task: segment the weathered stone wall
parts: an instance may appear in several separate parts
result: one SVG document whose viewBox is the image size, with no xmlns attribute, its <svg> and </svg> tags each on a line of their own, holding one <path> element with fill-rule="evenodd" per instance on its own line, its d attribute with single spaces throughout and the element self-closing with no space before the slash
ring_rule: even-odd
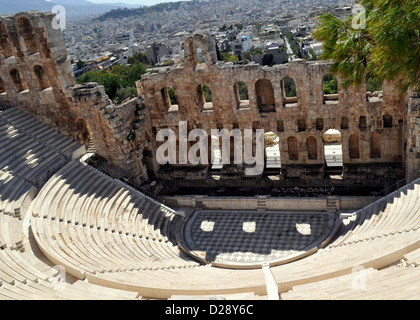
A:
<svg viewBox="0 0 420 320">
<path fill-rule="evenodd" d="M 74 138 L 75 123 L 72 123 L 70 99 L 68 89 L 76 84 L 73 74 L 71 63 L 67 56 L 65 44 L 60 30 L 54 29 L 52 23 L 54 15 L 51 13 L 27 12 L 14 15 L 0 16 L 0 30 L 2 40 L 0 42 L 0 80 L 4 85 L 4 91 L 0 96 L 0 104 L 18 107 L 28 112 L 41 121 L 58 129 L 65 134 Z"/>
<path fill-rule="evenodd" d="M 391 83 L 384 82 L 382 92 L 373 96 L 366 92 L 366 87 L 354 88 L 341 88 L 339 79 L 339 95 L 324 95 L 322 85 L 324 76 L 329 74 L 330 63 L 323 61 L 310 62 L 299 60 L 271 67 L 263 67 L 253 64 L 238 66 L 216 62 L 212 58 L 215 52 L 210 50 L 212 39 L 193 36 L 185 41 L 189 49 L 184 65 L 160 70 L 159 72 L 144 75 L 137 84 L 139 93 L 149 111 L 154 133 L 164 128 L 170 128 L 177 132 L 179 121 L 188 121 L 188 129 L 201 128 L 210 134 L 210 130 L 218 128 L 261 129 L 273 132 L 279 136 L 282 167 L 288 169 L 289 176 L 301 176 L 306 172 L 297 167 L 303 165 L 312 167 L 316 177 L 322 176 L 325 161 L 323 134 L 329 129 L 338 129 L 342 135 L 343 163 L 349 166 L 368 164 L 402 164 L 404 156 L 404 109 L 408 98 L 399 92 Z M 199 64 L 194 57 L 191 44 L 199 39 L 209 55 L 205 63 Z M 286 98 L 283 81 L 286 77 L 292 78 L 296 85 L 296 98 Z M 235 82 L 243 81 L 248 87 L 249 101 L 238 101 Z M 297 138 L 298 159 L 289 158 L 289 147 L 287 141 L 289 137 Z M 211 90 L 212 102 L 203 104 L 200 90 L 196 90 L 205 83 Z M 167 88 L 173 88 L 178 106 L 170 106 L 164 93 Z M 312 151 L 316 150 L 316 156 L 308 156 L 308 138 L 310 138 Z M 261 83 L 270 83 L 270 86 L 261 87 Z M 357 148 L 356 153 L 349 152 L 351 148 Z M 375 167 L 369 169 L 373 175 Z M 395 170 L 395 178 L 400 174 Z M 292 168 L 296 168 L 295 175 Z"/>
<path fill-rule="evenodd" d="M 323 134 L 329 129 L 338 129 L 341 134 L 345 177 L 360 181 L 364 174 L 370 178 L 401 178 L 400 166 L 404 165 L 407 178 L 416 176 L 420 167 L 419 158 L 419 130 L 418 95 L 404 96 L 390 83 L 384 83 L 382 92 L 371 95 L 363 88 L 339 88 L 338 95 L 324 95 L 322 89 L 323 77 L 329 73 L 330 64 L 324 61 L 310 62 L 298 60 L 282 65 L 264 67 L 254 64 L 238 66 L 218 62 L 213 38 L 207 32 L 196 32 L 185 40 L 185 64 L 161 69 L 145 75 L 137 83 L 139 96 L 117 107 L 110 101 L 103 88 L 94 83 L 77 86 L 60 29 L 53 29 L 53 13 L 28 12 L 0 17 L 0 106 L 13 106 L 25 110 L 41 121 L 85 145 L 92 139 L 100 156 L 123 171 L 125 176 L 133 182 L 140 184 L 156 177 L 166 179 L 205 179 L 210 172 L 210 166 L 173 165 L 161 167 L 156 160 L 157 143 L 156 134 L 160 129 L 169 128 L 178 133 L 180 121 L 187 121 L 189 130 L 201 128 L 210 133 L 210 129 L 261 129 L 275 133 L 279 138 L 283 176 L 278 179 L 293 178 L 312 180 L 322 178 L 325 172 L 325 163 Z M 221 179 L 242 179 L 244 167 L 228 165 L 223 168 Z M 296 97 L 286 97 L 284 83 L 286 77 L 292 78 L 296 86 Z M 249 100 L 239 100 L 238 86 L 239 80 L 247 85 Z M 199 63 L 194 53 L 198 45 L 203 50 L 205 62 Z M 206 102 L 204 98 L 204 84 L 210 88 L 212 101 Z M 169 96 L 169 87 L 175 91 L 176 103 L 172 105 Z M 289 145 L 288 141 L 296 140 L 296 145 Z"/>
<path fill-rule="evenodd" d="M 120 106 L 114 106 L 111 101 L 105 93 L 104 88 L 96 83 L 91 83 L 84 85 L 76 85 L 71 63 L 67 55 L 66 47 L 60 29 L 55 29 L 53 21 L 55 15 L 51 13 L 43 13 L 35 11 L 0 17 L 0 106 L 13 106 L 24 110 L 40 121 L 58 130 L 65 135 L 87 146 L 91 137 L 94 141 L 98 154 L 123 171 L 126 177 L 131 177 L 134 182 L 141 183 L 148 177 L 141 160 L 132 149 L 132 143 L 127 139 L 136 120 L 135 111 L 142 103 L 138 99 L 134 99 Z"/>
<path fill-rule="evenodd" d="M 93 141 L 96 148 L 97 153 L 103 157 L 112 164 L 121 169 L 126 173 L 126 177 L 139 184 L 143 182 L 147 179 L 147 173 L 142 163 L 141 158 L 136 154 L 136 150 L 133 144 L 134 136 L 130 137 L 136 124 L 142 121 L 136 115 L 142 104 L 139 98 L 134 98 L 119 106 L 115 106 L 105 93 L 103 87 L 99 86 L 95 83 L 89 83 L 81 85 L 77 85 L 72 88 L 74 105 L 77 110 L 77 116 L 86 121 Z M 139 125 L 137 134 L 145 135 Z"/>
</svg>

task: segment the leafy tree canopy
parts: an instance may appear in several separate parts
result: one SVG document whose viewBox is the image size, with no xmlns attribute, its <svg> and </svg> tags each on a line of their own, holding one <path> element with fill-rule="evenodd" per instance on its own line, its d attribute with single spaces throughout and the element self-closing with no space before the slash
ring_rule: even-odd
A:
<svg viewBox="0 0 420 320">
<path fill-rule="evenodd" d="M 76 80 L 79 84 L 89 82 L 96 82 L 100 85 L 103 85 L 108 96 L 117 103 L 121 102 L 122 98 L 131 96 L 134 91 L 133 89 L 129 90 L 118 90 L 122 88 L 136 88 L 135 82 L 140 79 L 142 75 L 146 72 L 146 67 L 141 62 L 137 62 L 129 66 L 123 65 L 115 65 L 110 71 L 102 70 L 91 70 Z"/>
<path fill-rule="evenodd" d="M 344 80 L 342 84 L 346 87 L 353 85 L 359 86 L 365 82 L 367 76 L 383 79 L 394 80 L 401 90 L 405 91 L 411 88 L 420 89 L 420 0 L 362 0 L 358 2 L 365 10 L 358 14 L 341 20 L 329 13 L 322 14 L 319 19 L 319 25 L 313 35 L 316 39 L 323 42 L 324 51 L 321 58 L 333 61 L 331 72 L 341 75 Z"/>
</svg>

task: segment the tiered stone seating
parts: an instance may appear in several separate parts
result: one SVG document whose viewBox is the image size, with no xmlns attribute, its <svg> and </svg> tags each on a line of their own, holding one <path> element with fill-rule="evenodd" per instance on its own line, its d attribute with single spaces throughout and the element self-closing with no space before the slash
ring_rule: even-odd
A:
<svg viewBox="0 0 420 320">
<path fill-rule="evenodd" d="M 179 299 L 191 297 L 207 298 L 217 296 L 250 298 L 267 296 L 267 285 L 265 276 L 261 269 L 225 269 L 199 264 L 179 249 L 177 238 L 185 220 L 172 210 L 132 188 L 75 159 L 79 153 L 79 146 L 16 109 L 0 110 L 0 241 L 0 299 L 138 299 L 142 298 Z M 420 258 L 420 226 L 419 213 L 420 179 L 354 213 L 352 217 L 346 219 L 312 255 L 290 263 L 269 268 L 282 299 L 417 299 Z M 364 288 L 354 289 L 353 282 L 359 269 L 364 267 Z M 67 280 L 61 283 L 60 276 L 65 276 Z"/>
<path fill-rule="evenodd" d="M 120 298 L 127 299 L 137 299 L 139 294 L 119 290 L 115 290 L 104 288 L 103 295 L 99 296 L 91 290 L 96 286 L 87 283 L 83 286 L 78 286 L 65 282 L 61 283 L 59 277 L 71 277 L 61 273 L 59 268 L 44 258 L 38 249 L 36 243 L 28 238 L 24 231 L 23 221 L 21 219 L 4 214 L 0 214 L 0 243 L 2 244 L 0 250 L 0 299 L 108 299 L 116 299 Z"/>
<path fill-rule="evenodd" d="M 420 208 L 418 201 L 420 194 L 420 184 L 410 184 L 375 202 L 367 207 L 356 212 L 355 216 L 355 220 L 348 224 L 347 228 L 341 232 L 341 236 L 332 247 L 346 245 L 357 242 L 364 241 L 378 237 L 415 230 L 420 227 L 420 220 L 418 219 L 420 212 Z"/>
<path fill-rule="evenodd" d="M 58 132 L 39 122 L 20 110 L 15 108 L 0 109 L 0 148 L 2 151 L 0 155 L 0 169 L 1 171 L 10 173 L 13 177 L 22 179 L 35 186 L 39 187 L 43 185 L 52 175 L 55 172 L 72 159 L 81 156 L 84 151 L 84 147 L 65 137 Z"/>
<path fill-rule="evenodd" d="M 14 176 L 10 173 L 6 171 L 0 171 L 0 212 L 4 213 L 8 215 L 14 216 L 19 218 L 22 212 L 26 211 L 27 208 L 35 196 L 37 192 L 36 187 L 31 184 L 20 177 Z"/>
<path fill-rule="evenodd" d="M 177 220 L 173 211 L 141 193 L 81 162 L 74 161 L 55 174 L 40 192 L 33 206 L 32 230 L 43 252 L 55 263 L 60 263 L 69 268 L 71 274 L 82 279 L 86 273 L 107 272 L 113 271 L 168 268 L 182 268 L 198 266 L 196 262 L 180 251 L 176 243 L 169 240 L 169 224 Z"/>
<path fill-rule="evenodd" d="M 176 218 L 171 210 L 118 181 L 112 179 L 82 163 L 75 162 L 68 165 L 51 179 L 42 190 L 33 208 L 34 217 L 32 226 L 42 250 L 50 260 L 66 266 L 71 274 L 81 279 L 86 277 L 89 282 L 107 287 L 131 290 L 151 298 L 168 298 L 179 295 L 203 295 L 253 292 L 262 295 L 266 294 L 265 280 L 261 270 L 230 270 L 205 266 L 185 268 L 198 265 L 180 252 L 175 243 L 170 241 L 171 232 L 161 232 L 176 224 Z M 353 220 L 344 224 L 331 244 L 319 250 L 311 256 L 291 263 L 270 268 L 281 292 L 286 292 L 296 286 L 351 274 L 352 269 L 356 266 L 378 269 L 398 261 L 404 254 L 420 247 L 418 223 L 415 218 L 418 213 L 417 199 L 419 187 L 417 182 L 355 213 Z M 389 226 L 381 220 L 386 218 L 393 222 Z"/>
<path fill-rule="evenodd" d="M 83 163 L 74 161 L 55 174 L 40 192 L 32 208 L 33 216 L 31 226 L 40 248 L 47 257 L 56 264 L 64 265 L 67 272 L 80 279 L 87 278 L 90 283 L 121 289 L 130 289 L 144 296 L 155 298 L 170 298 L 174 293 L 185 294 L 199 294 L 215 292 L 249 292 L 249 285 L 253 288 L 258 281 L 258 292 L 264 293 L 265 283 L 263 274 L 258 270 L 243 272 L 201 266 L 178 248 L 175 238 L 175 229 L 182 219 L 175 215 L 174 211 L 151 199 L 117 180 L 112 179 Z M 122 283 L 114 279 L 125 279 Z M 201 284 L 196 291 L 195 284 Z"/>
<path fill-rule="evenodd" d="M 0 259 L 0 300 L 8 299 L 138 299 L 138 293 L 101 287 L 99 291 L 97 286 L 82 281 L 70 282 L 61 282 L 57 277 L 62 275 L 57 267 L 43 256 L 32 236 L 30 228 L 30 218 L 26 214 L 38 192 L 40 187 L 58 170 L 67 163 L 81 155 L 84 147 L 65 137 L 45 125 L 38 122 L 20 110 L 14 108 L 0 109 Z M 70 274 L 64 275 L 68 279 Z"/>
<path fill-rule="evenodd" d="M 140 270 L 90 274 L 86 274 L 88 281 L 92 283 L 114 288 L 130 290 L 138 292 L 143 296 L 152 298 L 167 299 L 175 295 L 220 295 L 238 293 L 247 293 L 252 292 L 258 295 L 266 295 L 266 284 L 264 276 L 260 269 L 242 270 L 227 269 L 217 268 L 206 265 L 195 268 L 170 269 L 148 270 Z"/>
<path fill-rule="evenodd" d="M 281 268 L 273 268 L 272 271 L 278 284 L 280 292 L 292 291 L 281 296 L 285 298 L 302 298 L 312 290 L 316 291 L 311 298 L 364 298 L 392 298 L 401 299 L 418 296 L 418 286 L 408 286 L 403 290 L 393 290 L 398 287 L 411 277 L 412 280 L 419 276 L 419 271 L 414 263 L 415 268 L 386 268 L 397 263 L 407 255 L 414 257 L 420 246 L 419 209 L 418 203 L 419 195 L 420 180 L 417 180 L 401 189 L 356 212 L 354 217 L 339 232 L 339 236 L 326 248 L 318 251 L 317 254 L 306 259 Z M 376 288 L 372 287 L 366 292 L 366 296 L 361 293 L 357 294 L 351 290 L 339 289 L 334 287 L 336 282 L 345 281 L 355 277 L 354 271 L 360 267 L 378 270 L 373 282 L 377 281 Z M 321 294 L 321 290 L 328 293 L 332 285 L 331 293 L 328 297 Z M 299 291 L 306 291 L 302 296 Z M 319 286 L 320 290 L 314 290 Z M 288 277 L 283 276 L 288 273 Z"/>
<path fill-rule="evenodd" d="M 409 268 L 393 266 L 382 270 L 378 270 L 371 268 L 365 270 L 359 271 L 360 274 L 354 273 L 308 284 L 294 287 L 292 291 L 282 294 L 281 298 L 285 300 L 306 300 L 304 299 L 315 300 L 341 299 L 348 300 L 376 300 L 381 299 L 386 300 L 399 299 L 397 300 L 420 299 L 420 293 L 418 290 L 418 283 L 413 283 L 416 279 L 420 279 L 420 268 Z"/>
</svg>

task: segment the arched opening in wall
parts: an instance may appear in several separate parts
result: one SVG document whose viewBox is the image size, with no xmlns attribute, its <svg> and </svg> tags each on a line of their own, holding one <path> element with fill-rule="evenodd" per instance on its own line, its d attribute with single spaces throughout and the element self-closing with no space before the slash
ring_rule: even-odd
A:
<svg viewBox="0 0 420 320">
<path fill-rule="evenodd" d="M 25 91 L 26 87 L 21 78 L 18 70 L 17 69 L 13 69 L 10 71 L 10 75 L 13 83 L 17 92 Z"/>
<path fill-rule="evenodd" d="M 367 76 L 366 77 L 366 97 L 367 101 L 372 102 L 382 101 L 383 99 L 383 79 L 377 76 L 369 75 Z"/>
<path fill-rule="evenodd" d="M 316 130 L 318 130 L 322 131 L 324 128 L 324 122 L 323 118 L 317 118 L 316 121 Z"/>
<path fill-rule="evenodd" d="M 175 91 L 173 88 L 169 87 L 168 86 L 167 90 L 169 98 L 170 106 L 168 111 L 171 112 L 175 112 L 179 111 L 179 106 L 178 101 L 176 96 Z"/>
<path fill-rule="evenodd" d="M 374 132 L 371 137 L 370 146 L 370 157 L 373 158 L 381 158 L 381 136 L 378 132 Z"/>
<path fill-rule="evenodd" d="M 348 129 L 349 127 L 349 121 L 347 117 L 342 117 L 341 119 L 340 128 L 343 129 Z"/>
<path fill-rule="evenodd" d="M 213 110 L 213 106 L 212 93 L 210 87 L 206 84 L 202 84 L 202 90 L 204 98 L 205 104 L 204 102 L 203 109 L 206 110 Z"/>
<path fill-rule="evenodd" d="M 366 116 L 360 116 L 359 119 L 359 129 L 366 129 L 367 127 L 367 120 Z"/>
<path fill-rule="evenodd" d="M 255 88 L 257 100 L 257 104 L 259 108 L 260 112 L 275 112 L 275 104 L 274 91 L 270 80 L 264 79 L 263 79 L 256 81 Z"/>
<path fill-rule="evenodd" d="M 174 89 L 170 87 L 165 87 L 160 90 L 161 94 L 162 100 L 164 104 L 164 109 L 168 112 L 176 112 L 180 109 L 179 108 L 177 100 Z"/>
<path fill-rule="evenodd" d="M 236 103 L 237 109 L 247 109 L 249 106 L 249 98 L 248 89 L 247 85 L 243 82 L 239 81 L 234 84 L 234 92 Z"/>
<path fill-rule="evenodd" d="M 352 134 L 349 139 L 349 155 L 350 159 L 356 159 L 360 157 L 360 156 L 359 137 L 355 134 Z"/>
<path fill-rule="evenodd" d="M 306 122 L 304 118 L 299 118 L 301 119 L 297 119 L 297 128 L 299 132 L 307 131 L 306 130 Z"/>
<path fill-rule="evenodd" d="M 211 169 L 214 170 L 221 170 L 223 167 L 222 152 L 221 147 L 222 149 L 222 137 L 211 135 L 211 147 L 210 145 L 211 156 L 210 161 L 211 159 Z"/>
<path fill-rule="evenodd" d="M 213 111 L 212 94 L 210 87 L 208 85 L 204 84 L 199 84 L 201 85 L 198 85 L 196 90 L 200 109 L 204 111 Z"/>
<path fill-rule="evenodd" d="M 90 127 L 84 118 L 79 118 L 76 122 L 77 141 L 80 143 L 84 145 L 88 148 L 90 143 L 92 143 L 92 135 Z"/>
<path fill-rule="evenodd" d="M 0 95 L 3 94 L 5 94 L 6 90 L 5 91 L 5 86 L 3 81 L 0 77 Z"/>
<path fill-rule="evenodd" d="M 308 159 L 311 160 L 317 160 L 317 142 L 315 137 L 311 136 L 307 138 L 307 145 Z"/>
<path fill-rule="evenodd" d="M 195 57 L 197 64 L 205 64 L 205 51 L 201 42 L 197 41 L 193 41 L 193 46 Z"/>
<path fill-rule="evenodd" d="M 196 88 L 196 94 L 197 96 L 199 109 L 203 109 L 205 102 L 204 94 L 203 92 L 203 88 L 202 84 L 199 84 Z"/>
<path fill-rule="evenodd" d="M 328 74 L 323 77 L 323 103 L 326 104 L 337 104 L 338 102 L 338 81 L 336 77 L 330 74 Z"/>
<path fill-rule="evenodd" d="M 280 132 L 284 132 L 284 121 L 282 120 L 278 120 L 277 123 L 277 131 Z"/>
<path fill-rule="evenodd" d="M 164 105 L 164 109 L 167 110 L 169 108 L 170 104 L 168 92 L 166 87 L 165 87 L 160 90 L 161 95 L 161 99 L 162 99 Z"/>
<path fill-rule="evenodd" d="M 34 71 L 36 78 L 38 82 L 39 88 L 41 90 L 43 90 L 49 87 L 49 83 L 46 75 L 44 69 L 40 66 L 38 65 L 34 67 Z"/>
<path fill-rule="evenodd" d="M 393 117 L 389 115 L 384 115 L 383 118 L 383 127 L 386 128 L 392 128 L 393 124 Z"/>
<path fill-rule="evenodd" d="M 323 134 L 324 148 L 324 155 L 326 167 L 326 173 L 329 174 L 335 173 L 334 174 L 342 173 L 343 169 L 343 164 L 342 141 L 342 135 L 340 131 L 335 129 L 329 129 Z"/>
<path fill-rule="evenodd" d="M 281 167 L 280 141 L 280 138 L 273 132 L 268 132 L 264 134 L 265 155 L 266 159 L 265 169 L 280 169 Z"/>
<path fill-rule="evenodd" d="M 30 22 L 27 18 L 23 17 L 20 17 L 17 22 L 18 30 L 20 34 L 23 38 L 25 42 L 28 54 L 30 55 L 39 52 L 36 40 L 36 36 L 33 31 L 33 28 Z"/>
<path fill-rule="evenodd" d="M 282 82 L 283 96 L 283 106 L 286 107 L 297 107 L 297 92 L 296 85 L 295 81 L 291 78 L 289 77 L 285 77 Z"/>
<path fill-rule="evenodd" d="M 287 140 L 289 161 L 290 160 L 298 160 L 298 147 L 297 138 L 295 137 L 289 137 Z"/>
<path fill-rule="evenodd" d="M 7 58 L 13 55 L 13 52 L 11 47 L 8 41 L 8 36 L 4 25 L 1 21 L 0 23 L 0 50 L 4 57 L 5 58 Z"/>
</svg>

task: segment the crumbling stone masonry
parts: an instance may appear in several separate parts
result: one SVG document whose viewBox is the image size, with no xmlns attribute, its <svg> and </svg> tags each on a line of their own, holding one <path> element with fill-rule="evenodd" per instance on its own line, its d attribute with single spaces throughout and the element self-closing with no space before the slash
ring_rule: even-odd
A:
<svg viewBox="0 0 420 320">
<path fill-rule="evenodd" d="M 0 17 L 0 107 L 16 107 L 24 110 L 43 122 L 85 145 L 92 139 L 99 155 L 121 170 L 126 178 L 138 185 L 155 178 L 166 179 L 205 180 L 212 175 L 219 175 L 221 180 L 250 181 L 244 173 L 245 166 L 227 165 L 216 171 L 209 165 L 159 165 L 156 160 L 157 143 L 156 135 L 159 130 L 169 128 L 178 133 L 180 121 L 187 121 L 189 130 L 200 128 L 210 133 L 210 129 L 263 129 L 278 136 L 281 167 L 274 170 L 267 168 L 265 173 L 277 176 L 280 183 L 299 180 L 313 183 L 329 175 L 324 147 L 330 143 L 324 136 L 328 129 L 338 130 L 340 136 L 336 142 L 342 147 L 343 181 L 354 185 L 369 180 L 379 182 L 407 177 L 410 181 L 419 176 L 420 140 L 419 102 L 418 91 L 403 95 L 389 82 L 384 82 L 382 92 L 368 93 L 365 88 L 340 88 L 340 78 L 338 94 L 324 95 L 322 85 L 324 76 L 329 74 L 330 63 L 323 61 L 310 62 L 299 60 L 271 67 L 262 67 L 256 64 L 236 65 L 217 61 L 214 39 L 205 32 L 196 32 L 185 39 L 185 58 L 183 64 L 154 70 L 144 75 L 137 83 L 139 96 L 116 107 L 106 95 L 103 88 L 95 83 L 76 85 L 60 29 L 53 29 L 53 13 L 28 12 Z M 285 84 L 289 77 L 296 87 L 296 96 L 287 95 Z M 203 49 L 205 63 L 199 63 L 194 52 L 198 45 Z M 246 85 L 248 92 L 247 100 L 239 95 L 239 83 Z M 204 90 L 211 90 L 211 99 L 204 96 Z M 264 179 L 262 175 L 251 180 Z"/>
<path fill-rule="evenodd" d="M 127 140 L 127 136 L 136 120 L 134 114 L 139 102 L 137 98 L 118 107 L 114 106 L 105 93 L 104 88 L 94 83 L 83 85 L 76 85 L 70 60 L 67 55 L 66 47 L 60 29 L 55 29 L 53 21 L 55 15 L 51 13 L 43 13 L 35 11 L 0 17 L 0 107 L 17 107 L 27 112 L 40 121 L 56 129 L 65 135 L 87 146 L 91 138 L 94 142 L 98 153 L 112 164 L 120 168 L 123 172 L 135 177 L 143 166 L 132 153 L 131 143 Z M 140 178 L 136 183 L 142 183 Z"/>
<path fill-rule="evenodd" d="M 188 121 L 189 129 L 202 128 L 210 134 L 210 130 L 216 128 L 234 129 L 261 128 L 274 133 L 279 137 L 282 169 L 281 179 L 293 178 L 322 179 L 326 171 L 324 146 L 327 142 L 323 136 L 328 129 L 337 129 L 341 135 L 344 178 L 359 183 L 364 179 L 390 178 L 398 179 L 404 176 L 403 166 L 409 178 L 418 168 L 418 163 L 411 159 L 409 165 L 405 164 L 407 151 L 404 140 L 418 135 L 414 128 L 419 116 L 411 111 L 406 114 L 408 99 L 406 95 L 402 94 L 389 82 L 384 83 L 382 92 L 369 93 L 364 86 L 360 88 L 340 88 L 337 95 L 323 95 L 323 77 L 329 74 L 330 63 L 323 61 L 309 62 L 302 60 L 291 61 L 287 64 L 264 67 L 254 64 L 239 66 L 217 62 L 215 58 L 214 39 L 204 32 L 198 32 L 186 39 L 185 46 L 186 52 L 184 65 L 166 69 L 144 75 L 138 85 L 139 94 L 149 111 L 152 122 L 152 133 L 164 128 L 170 128 L 177 132 L 179 121 Z M 169 170 L 154 170 L 158 177 L 200 179 L 210 173 L 208 167 L 199 171 L 178 165 Z M 292 78 L 296 86 L 296 97 L 287 97 L 284 83 L 286 78 Z M 238 81 L 247 84 L 249 100 L 241 101 L 238 97 Z M 199 64 L 193 52 L 196 43 L 204 47 L 205 63 Z M 212 102 L 204 102 L 201 89 L 204 84 L 210 88 L 212 95 Z M 175 93 L 177 105 L 172 105 L 168 95 L 168 87 Z M 236 167 L 234 177 L 244 178 L 243 169 Z M 220 173 L 228 175 L 233 169 L 227 165 Z M 410 98 L 410 104 L 414 103 L 414 98 Z M 411 123 L 410 127 L 406 127 L 407 121 Z M 159 167 L 156 163 L 154 169 Z"/>
</svg>

